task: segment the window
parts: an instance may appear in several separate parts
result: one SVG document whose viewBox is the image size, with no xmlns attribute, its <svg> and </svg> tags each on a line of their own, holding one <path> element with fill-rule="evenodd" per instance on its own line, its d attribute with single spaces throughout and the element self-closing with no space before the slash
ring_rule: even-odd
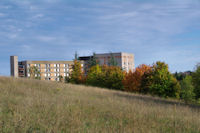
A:
<svg viewBox="0 0 200 133">
<path fill-rule="evenodd" d="M 56 76 L 56 73 L 54 73 L 54 76 Z"/>
<path fill-rule="evenodd" d="M 45 67 L 44 71 L 47 72 L 47 69 Z"/>
<path fill-rule="evenodd" d="M 68 73 L 69 71 L 68 67 L 67 69 L 66 69 Z"/>
<path fill-rule="evenodd" d="M 69 64 L 66 64 L 67 69 L 69 66 Z"/>
<path fill-rule="evenodd" d="M 66 73 L 64 73 L 64 76 L 66 76 Z"/>
<path fill-rule="evenodd" d="M 54 69 L 54 72 L 56 72 L 56 69 Z"/>
<path fill-rule="evenodd" d="M 54 64 L 54 67 L 56 67 L 56 64 Z"/>
<path fill-rule="evenodd" d="M 44 76 L 47 77 L 47 74 L 45 72 Z"/>
<path fill-rule="evenodd" d="M 46 67 L 50 67 L 50 64 L 46 64 Z"/>
<path fill-rule="evenodd" d="M 50 76 L 50 73 L 48 73 L 48 76 Z"/>
<path fill-rule="evenodd" d="M 67 69 L 64 69 L 64 73 L 66 70 Z"/>
<path fill-rule="evenodd" d="M 28 72 L 28 77 L 30 77 L 30 74 Z"/>
<path fill-rule="evenodd" d="M 64 67 L 66 67 L 66 64 L 64 64 Z"/>
<path fill-rule="evenodd" d="M 83 67 L 83 64 L 81 64 L 81 67 Z"/>
<path fill-rule="evenodd" d="M 37 64 L 34 64 L 34 66 L 37 66 Z"/>
<path fill-rule="evenodd" d="M 57 69 L 57 72 L 59 72 L 59 69 Z"/>
<path fill-rule="evenodd" d="M 28 69 L 30 66 L 30 64 L 27 64 Z"/>
<path fill-rule="evenodd" d="M 58 67 L 61 65 L 57 64 L 57 68 Z"/>
<path fill-rule="evenodd" d="M 67 73 L 67 77 L 69 77 L 69 73 Z"/>
</svg>

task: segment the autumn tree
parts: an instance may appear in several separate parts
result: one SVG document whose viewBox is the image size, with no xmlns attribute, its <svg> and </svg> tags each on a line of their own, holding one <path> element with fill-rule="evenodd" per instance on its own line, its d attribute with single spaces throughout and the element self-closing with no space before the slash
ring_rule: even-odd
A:
<svg viewBox="0 0 200 133">
<path fill-rule="evenodd" d="M 151 70 L 151 66 L 150 66 L 143 64 L 139 66 L 134 70 L 136 71 L 129 71 L 128 74 L 127 72 L 123 81 L 124 89 L 126 91 L 130 91 L 137 92 L 141 91 L 142 77 L 143 76 L 145 72 L 147 72 Z"/>
<path fill-rule="evenodd" d="M 83 71 L 81 65 L 81 63 L 78 59 L 78 55 L 76 51 L 75 56 L 75 58 L 73 62 L 74 62 L 72 69 L 72 72 L 70 76 L 69 82 L 77 84 L 79 84 L 83 83 L 84 79 L 84 76 Z"/>
</svg>

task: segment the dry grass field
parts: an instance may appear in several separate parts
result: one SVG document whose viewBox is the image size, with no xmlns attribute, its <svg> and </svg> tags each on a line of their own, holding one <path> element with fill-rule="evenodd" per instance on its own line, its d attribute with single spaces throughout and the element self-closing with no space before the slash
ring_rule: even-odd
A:
<svg viewBox="0 0 200 133">
<path fill-rule="evenodd" d="M 86 133 L 87 132 L 93 133 L 104 132 L 110 132 L 119 133 L 123 132 L 128 133 L 167 133 L 165 132 L 174 133 L 200 133 L 200 108 L 197 106 L 189 106 L 172 101 L 156 98 L 123 92 L 91 87 L 44 81 L 24 79 L 17 79 L 4 77 L 0 77 L 0 132 L 5 133 L 22 133 L 26 132 L 49 133 L 80 132 Z"/>
</svg>

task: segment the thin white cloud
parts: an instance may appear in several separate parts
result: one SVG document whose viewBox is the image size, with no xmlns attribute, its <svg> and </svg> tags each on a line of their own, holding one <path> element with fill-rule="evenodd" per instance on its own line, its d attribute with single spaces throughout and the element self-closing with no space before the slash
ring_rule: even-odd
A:
<svg viewBox="0 0 200 133">
<path fill-rule="evenodd" d="M 3 17 L 7 15 L 4 13 L 0 13 L 0 17 Z"/>
<path fill-rule="evenodd" d="M 37 19 L 45 17 L 44 16 L 44 14 L 40 14 L 42 13 L 38 14 L 37 14 L 32 17 L 33 19 Z"/>
<path fill-rule="evenodd" d="M 44 42 L 51 42 L 56 40 L 56 38 L 55 37 L 47 36 L 39 36 L 35 38 L 38 40 Z"/>
</svg>

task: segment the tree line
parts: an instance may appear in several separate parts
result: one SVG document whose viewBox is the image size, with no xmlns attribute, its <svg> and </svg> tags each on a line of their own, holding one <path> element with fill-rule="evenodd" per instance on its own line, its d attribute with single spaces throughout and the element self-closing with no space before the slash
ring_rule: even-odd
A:
<svg viewBox="0 0 200 133">
<path fill-rule="evenodd" d="M 155 95 L 161 97 L 166 97 L 164 98 L 170 97 L 179 99 L 183 99 L 186 102 L 196 102 L 200 103 L 200 64 L 197 64 L 194 72 L 188 72 L 184 75 L 183 73 L 177 73 L 173 74 L 169 72 L 168 64 L 164 62 L 158 61 L 150 65 L 143 64 L 138 66 L 134 71 L 125 72 L 119 67 L 118 67 L 114 58 L 111 58 L 109 65 L 100 66 L 94 54 L 92 58 L 88 62 L 87 76 L 82 70 L 80 61 L 76 58 L 74 61 L 73 70 L 70 76 L 70 78 L 66 77 L 64 81 L 76 84 L 82 84 L 100 87 L 118 90 L 138 93 Z"/>
<path fill-rule="evenodd" d="M 200 63 L 196 65 L 195 69 L 192 73 L 191 71 L 175 73 L 173 74 L 169 72 L 168 64 L 164 62 L 158 61 L 150 65 L 142 64 L 137 67 L 134 71 L 124 72 L 121 68 L 117 66 L 117 62 L 112 54 L 110 59 L 108 65 L 100 66 L 95 54 L 89 59 L 87 68 L 84 73 L 81 63 L 76 52 L 73 66 L 72 71 L 69 77 L 65 77 L 59 76 L 59 81 L 65 81 L 66 83 L 81 84 L 106 88 L 143 94 L 149 94 L 167 98 L 170 97 L 184 100 L 186 102 L 193 102 L 200 103 Z M 29 68 L 30 74 L 30 78 L 40 79 L 40 76 L 38 76 L 40 73 L 37 68 L 37 67 L 33 66 Z"/>
</svg>

